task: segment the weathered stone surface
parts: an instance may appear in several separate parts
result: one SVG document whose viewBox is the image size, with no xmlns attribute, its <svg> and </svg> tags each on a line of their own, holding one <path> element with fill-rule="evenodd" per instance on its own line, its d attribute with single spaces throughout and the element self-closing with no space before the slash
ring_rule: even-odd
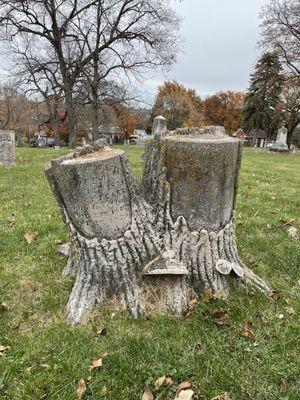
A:
<svg viewBox="0 0 300 400">
<path fill-rule="evenodd" d="M 270 152 L 281 152 L 285 153 L 290 152 L 290 149 L 288 147 L 287 143 L 287 139 L 288 129 L 283 126 L 278 130 L 277 134 L 276 141 L 269 149 Z"/>
<path fill-rule="evenodd" d="M 130 196 L 123 171 L 122 158 L 123 152 L 118 150 L 108 150 L 97 153 L 94 153 L 89 157 L 70 159 L 63 161 L 59 164 L 52 167 L 56 177 L 57 190 L 61 193 L 62 199 L 69 217 L 72 222 L 81 234 L 88 238 L 111 239 L 121 237 L 130 226 L 131 222 Z"/>
<path fill-rule="evenodd" d="M 4 130 L 0 130 L 0 165 L 5 166 L 10 166 L 15 165 L 15 132 L 13 131 Z"/>
<path fill-rule="evenodd" d="M 197 128 L 167 133 L 165 121 L 157 118 L 154 139 L 146 146 L 145 168 L 141 187 L 136 183 L 123 152 L 96 145 L 92 148 L 77 148 L 74 153 L 54 160 L 46 168 L 45 172 L 59 205 L 70 235 L 70 246 L 66 249 L 69 259 L 63 274 L 75 277 L 75 282 L 67 307 L 67 320 L 73 324 L 80 323 L 86 314 L 96 305 L 101 305 L 108 301 L 128 310 L 134 318 L 149 312 L 180 314 L 187 308 L 190 300 L 207 288 L 226 297 L 229 293 L 228 279 L 232 278 L 266 291 L 268 286 L 248 269 L 239 259 L 235 239 L 234 212 L 241 153 L 240 142 L 225 135 L 221 127 L 210 127 L 204 130 Z"/>
<path fill-rule="evenodd" d="M 236 171 L 239 153 L 240 141 L 229 137 L 200 135 L 198 136 L 167 136 L 162 139 L 162 145 L 165 150 L 165 164 L 167 175 L 167 180 L 170 185 L 171 205 L 171 214 L 174 221 L 180 216 L 184 217 L 188 223 L 189 228 L 193 230 L 202 229 L 217 230 L 226 225 L 232 218 L 235 185 L 237 177 Z"/>
</svg>

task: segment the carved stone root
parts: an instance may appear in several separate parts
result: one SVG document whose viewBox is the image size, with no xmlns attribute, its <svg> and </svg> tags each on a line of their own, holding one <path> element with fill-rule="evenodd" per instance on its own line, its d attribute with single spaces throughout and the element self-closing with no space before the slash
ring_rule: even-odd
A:
<svg viewBox="0 0 300 400">
<path fill-rule="evenodd" d="M 141 188 L 134 179 L 123 151 L 110 149 L 101 141 L 96 142 L 94 147 L 89 145 L 76 149 L 74 153 L 53 161 L 44 170 L 61 209 L 62 215 L 70 235 L 70 245 L 63 250 L 68 252 L 69 258 L 64 274 L 75 276 L 75 283 L 67 307 L 67 319 L 72 325 L 81 322 L 84 316 L 97 305 L 103 305 L 109 301 L 128 311 L 135 317 L 148 313 L 160 312 L 178 314 L 185 310 L 191 298 L 208 288 L 228 296 L 228 277 L 239 278 L 242 282 L 251 284 L 264 291 L 268 289 L 267 285 L 242 264 L 237 253 L 233 216 L 241 154 L 240 142 L 225 135 L 222 128 L 210 128 L 204 131 L 199 129 L 165 132 L 164 119 L 155 122 L 155 136 L 146 149 L 146 163 Z"/>
</svg>

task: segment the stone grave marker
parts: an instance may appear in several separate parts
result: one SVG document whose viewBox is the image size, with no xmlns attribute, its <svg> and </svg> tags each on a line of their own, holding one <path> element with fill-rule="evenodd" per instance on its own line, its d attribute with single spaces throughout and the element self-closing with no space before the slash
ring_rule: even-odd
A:
<svg viewBox="0 0 300 400">
<path fill-rule="evenodd" d="M 287 139 L 288 129 L 283 126 L 278 130 L 275 143 L 269 148 L 269 152 L 275 152 L 279 153 L 281 152 L 285 153 L 290 152 L 290 150 L 287 145 Z"/>
<path fill-rule="evenodd" d="M 0 166 L 10 166 L 15 165 L 15 133 L 14 131 L 4 130 L 0 130 Z"/>
<path fill-rule="evenodd" d="M 74 153 L 54 160 L 46 166 L 45 172 L 60 207 L 63 219 L 69 229 L 70 241 L 67 265 L 63 274 L 75 277 L 75 282 L 67 307 L 67 320 L 72 324 L 80 323 L 88 312 L 98 305 L 112 304 L 119 309 L 126 309 L 134 317 L 154 313 L 180 314 L 186 310 L 190 301 L 207 290 L 225 297 L 229 295 L 229 280 L 251 285 L 263 291 L 269 291 L 268 286 L 240 261 L 236 245 L 234 215 L 242 148 L 241 141 L 226 135 L 223 127 L 189 128 L 170 132 L 166 130 L 167 122 L 162 116 L 154 120 L 154 136 L 145 149 L 145 166 L 141 185 L 136 181 L 123 151 L 109 148 L 104 142 L 98 141 L 92 146 L 88 145 L 76 149 Z"/>
</svg>

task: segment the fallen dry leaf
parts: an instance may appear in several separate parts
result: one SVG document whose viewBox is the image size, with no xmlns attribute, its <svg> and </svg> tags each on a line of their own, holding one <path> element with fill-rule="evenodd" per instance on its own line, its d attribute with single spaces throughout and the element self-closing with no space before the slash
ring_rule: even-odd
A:
<svg viewBox="0 0 300 400">
<path fill-rule="evenodd" d="M 293 219 L 288 220 L 282 219 L 281 218 L 280 223 L 284 226 L 295 226 L 295 220 Z"/>
<path fill-rule="evenodd" d="M 20 325 L 21 325 L 21 321 L 16 319 L 13 319 L 10 324 L 10 328 L 13 330 L 15 330 L 19 329 Z"/>
<path fill-rule="evenodd" d="M 175 400 L 191 400 L 193 398 L 194 392 L 193 390 L 189 389 L 185 390 L 181 390 L 179 394 L 177 396 L 176 394 Z"/>
<path fill-rule="evenodd" d="M 198 302 L 198 298 L 196 298 L 192 299 L 189 303 L 189 306 L 195 306 Z"/>
<path fill-rule="evenodd" d="M 225 394 L 217 396 L 211 399 L 212 400 L 231 400 L 227 393 L 225 393 Z"/>
<path fill-rule="evenodd" d="M 214 319 L 215 324 L 218 325 L 224 325 L 227 315 L 227 311 L 218 309 L 214 309 L 216 310 L 213 310 L 212 314 L 211 314 Z"/>
<path fill-rule="evenodd" d="M 179 392 L 181 390 L 190 388 L 192 386 L 191 382 L 187 381 L 184 381 L 180 383 L 178 387 L 178 391 L 176 392 Z"/>
<path fill-rule="evenodd" d="M 81 400 L 86 391 L 86 387 L 85 380 L 82 378 L 81 378 L 78 383 L 76 391 L 77 397 L 78 400 Z"/>
<path fill-rule="evenodd" d="M 16 217 L 13 213 L 7 220 L 8 224 L 9 227 L 13 227 L 15 225 L 16 221 Z"/>
<path fill-rule="evenodd" d="M 103 366 L 102 362 L 103 358 L 104 358 L 109 354 L 105 353 L 100 356 L 101 357 L 95 358 L 92 362 L 92 364 L 89 369 L 90 372 Z"/>
<path fill-rule="evenodd" d="M 272 299 L 276 301 L 278 301 L 281 297 L 280 293 L 279 292 L 274 290 L 274 291 L 271 292 L 270 297 Z"/>
<path fill-rule="evenodd" d="M 10 346 L 6 346 L 0 345 L 0 356 L 2 356 L 6 351 L 7 350 L 11 349 L 10 348 Z"/>
<path fill-rule="evenodd" d="M 171 376 L 167 376 L 165 379 L 165 380 L 166 385 L 170 385 L 169 386 L 173 384 L 173 378 Z"/>
<path fill-rule="evenodd" d="M 0 313 L 7 312 L 9 309 L 9 305 L 8 307 L 7 303 L 3 302 L 0 304 Z"/>
<path fill-rule="evenodd" d="M 45 363 L 43 364 L 40 365 L 40 366 L 45 369 L 50 369 L 50 365 Z"/>
<path fill-rule="evenodd" d="M 282 394 L 284 394 L 286 390 L 286 383 L 284 379 L 282 378 L 281 378 L 278 383 L 279 391 Z"/>
<path fill-rule="evenodd" d="M 288 314 L 293 315 L 296 313 L 294 308 L 292 307 L 284 307 L 284 309 Z"/>
<path fill-rule="evenodd" d="M 244 325 L 243 332 L 241 334 L 244 338 L 251 339 L 253 339 L 255 337 L 255 333 L 252 331 L 253 325 L 253 323 L 252 322 L 248 322 Z"/>
<path fill-rule="evenodd" d="M 195 298 L 196 299 L 191 300 L 188 305 L 187 309 L 184 311 L 183 315 L 184 317 L 188 317 L 195 311 L 197 302 L 199 301 Z"/>
<path fill-rule="evenodd" d="M 24 236 L 28 244 L 30 245 L 33 241 L 38 235 L 38 232 L 34 232 L 30 231 L 26 233 L 25 234 Z"/>
<path fill-rule="evenodd" d="M 97 329 L 97 333 L 99 336 L 103 336 L 107 334 L 107 329 L 104 327 L 100 327 Z"/>
<path fill-rule="evenodd" d="M 105 396 L 107 394 L 108 390 L 106 386 L 106 384 L 101 390 L 100 394 L 102 395 L 100 396 Z"/>
<path fill-rule="evenodd" d="M 225 394 L 217 396 L 211 399 L 212 400 L 231 400 L 229 396 L 225 393 Z"/>
<path fill-rule="evenodd" d="M 196 344 L 195 347 L 197 350 L 202 350 L 203 349 L 203 345 L 200 339 Z"/>
<path fill-rule="evenodd" d="M 162 386 L 164 382 L 166 377 L 164 376 L 161 377 L 156 380 L 154 385 L 156 390 L 159 390 L 161 386 Z"/>
<path fill-rule="evenodd" d="M 141 400 L 154 400 L 154 396 L 153 395 L 149 389 L 147 385 L 145 385 L 144 390 L 144 392 L 142 396 Z"/>
<path fill-rule="evenodd" d="M 290 226 L 288 230 L 288 233 L 290 237 L 294 240 L 298 240 L 299 236 L 298 238 L 298 232 L 296 227 L 292 226 Z"/>
</svg>

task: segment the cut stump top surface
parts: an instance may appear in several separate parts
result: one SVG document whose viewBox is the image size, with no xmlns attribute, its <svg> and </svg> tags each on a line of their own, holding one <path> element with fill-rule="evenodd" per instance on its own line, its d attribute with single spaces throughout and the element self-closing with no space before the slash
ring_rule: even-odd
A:
<svg viewBox="0 0 300 400">
<path fill-rule="evenodd" d="M 99 151 L 88 154 L 85 154 L 78 157 L 77 158 L 67 159 L 62 162 L 63 165 L 78 164 L 95 162 L 104 160 L 120 156 L 124 154 L 124 151 L 117 149 L 109 149 L 107 150 Z"/>
<path fill-rule="evenodd" d="M 231 142 L 236 142 L 239 140 L 238 139 L 231 137 L 227 135 L 218 135 L 204 134 L 201 134 L 197 135 L 168 135 L 160 139 L 164 140 L 178 142 L 200 143 L 209 143 L 216 142 L 220 143 Z"/>
</svg>

